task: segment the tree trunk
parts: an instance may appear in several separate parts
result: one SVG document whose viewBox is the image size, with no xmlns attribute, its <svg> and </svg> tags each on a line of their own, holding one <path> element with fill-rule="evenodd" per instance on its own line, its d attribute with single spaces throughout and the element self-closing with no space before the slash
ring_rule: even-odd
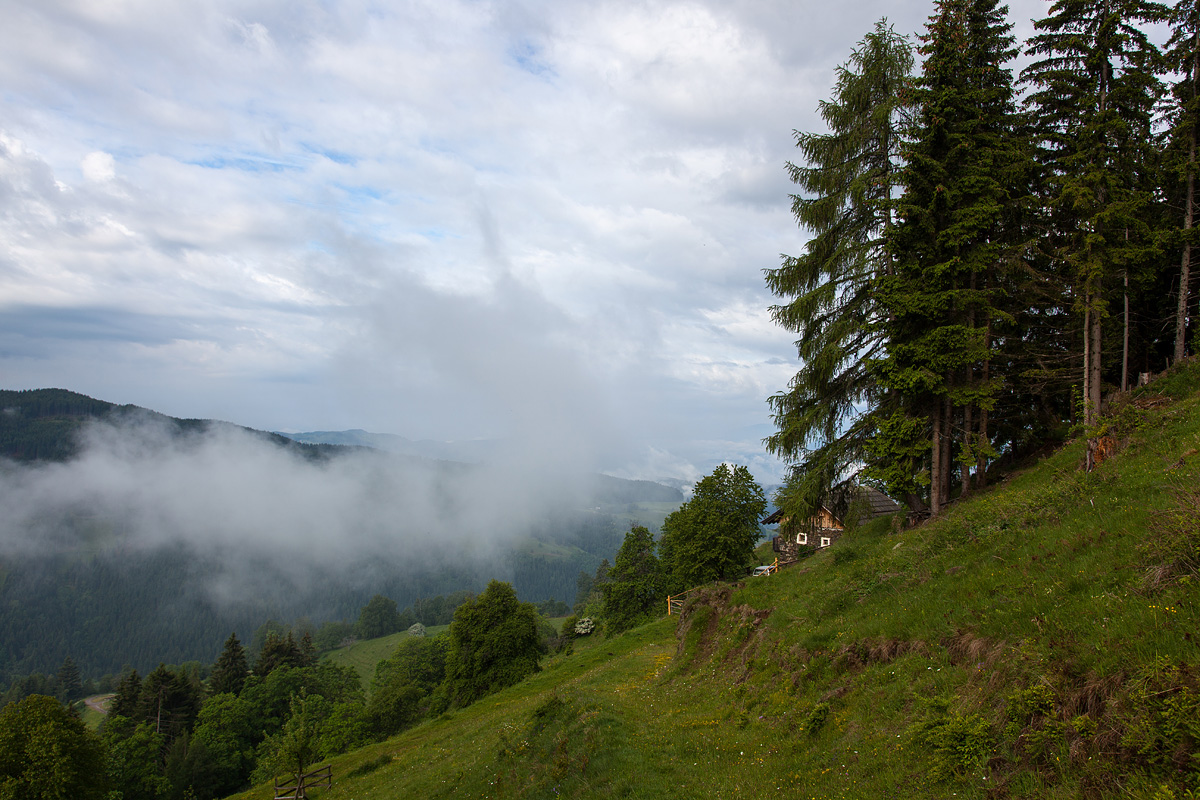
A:
<svg viewBox="0 0 1200 800">
<path fill-rule="evenodd" d="M 980 408 L 980 415 L 977 445 L 978 446 L 975 476 L 975 488 L 981 489 L 986 486 L 987 457 L 983 451 L 990 443 L 988 432 L 988 423 L 989 419 L 988 408 L 985 406 Z M 986 384 L 990 379 L 990 358 L 985 358 L 981 366 L 981 381 Z M 990 353 L 990 345 L 992 330 L 992 324 L 989 318 L 985 327 L 985 351 Z"/>
<path fill-rule="evenodd" d="M 1187 184 L 1184 223 L 1185 239 L 1181 263 L 1179 294 L 1177 309 L 1174 349 L 1174 360 L 1176 364 L 1186 356 L 1185 341 L 1190 299 L 1190 267 L 1191 245 L 1187 235 L 1194 225 L 1195 193 L 1195 165 L 1198 129 L 1200 121 L 1193 119 L 1190 133 L 1187 175 Z M 1195 99 L 1200 81 L 1200 31 L 1193 38 L 1192 98 Z"/>
<path fill-rule="evenodd" d="M 942 475 L 943 485 L 941 493 L 942 504 L 943 508 L 949 503 L 949 496 L 952 476 L 951 457 L 951 448 L 952 442 L 951 423 L 953 415 L 953 406 L 948 396 L 944 401 L 942 414 L 943 422 L 942 449 L 942 462 L 943 466 Z"/>
<path fill-rule="evenodd" d="M 963 408 L 963 441 L 966 446 L 973 446 L 973 441 L 974 437 L 972 429 L 973 423 L 972 406 L 969 404 Z M 964 459 L 961 465 L 961 491 L 960 496 L 964 497 L 969 494 L 971 485 L 971 464 Z"/>
<path fill-rule="evenodd" d="M 933 411 L 931 445 L 931 474 L 930 497 L 930 516 L 935 516 L 941 511 L 942 505 L 941 491 L 943 466 L 941 460 L 942 448 L 941 444 L 943 423 L 942 419 L 941 404 L 940 400 L 935 400 L 935 406 Z"/>
<path fill-rule="evenodd" d="M 1100 281 L 1097 277 L 1094 282 L 1089 282 L 1086 295 L 1085 323 L 1084 406 L 1084 422 L 1088 435 L 1087 453 L 1085 467 L 1089 472 L 1095 465 L 1094 459 L 1098 441 L 1093 432 L 1099 420 L 1101 401 L 1101 313 L 1098 306 L 1101 295 Z"/>
<path fill-rule="evenodd" d="M 1123 346 L 1122 355 L 1121 388 L 1122 393 L 1128 391 L 1128 370 L 1130 333 L 1129 314 L 1130 316 L 1128 285 L 1129 287 L 1128 272 L 1126 268 L 1124 275 Z M 1128 230 L 1126 229 L 1126 241 L 1128 238 Z"/>
</svg>

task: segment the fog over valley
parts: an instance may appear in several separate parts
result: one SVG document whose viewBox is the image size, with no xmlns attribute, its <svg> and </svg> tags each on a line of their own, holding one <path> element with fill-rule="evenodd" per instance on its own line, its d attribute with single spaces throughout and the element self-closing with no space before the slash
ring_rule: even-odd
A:
<svg viewBox="0 0 1200 800">
<path fill-rule="evenodd" d="M 626 481 L 577 470 L 565 449 L 533 458 L 521 447 L 499 452 L 495 462 L 471 464 L 429 459 L 362 447 L 307 445 L 226 423 L 174 419 L 139 409 L 111 407 L 68 432 L 67 458 L 0 461 L 0 562 L 7 576 L 0 590 L 12 600 L 24 592 L 27 614 L 6 616 L 5 625 L 21 627 L 39 615 L 69 640 L 89 634 L 82 618 L 107 619 L 134 611 L 150 628 L 182 615 L 196 615 L 215 630 L 236 620 L 255 627 L 267 618 L 353 619 L 367 596 L 382 591 L 404 606 L 418 598 L 460 590 L 479 590 L 491 577 L 512 581 L 528 600 L 573 599 L 576 576 L 610 557 L 623 532 L 611 512 L 636 514 L 641 502 L 653 526 L 682 494 L 659 484 Z M 4 431 L 9 445 L 40 422 L 21 400 L 41 392 L 6 393 Z M 107 600 L 87 609 L 97 592 Z"/>
</svg>

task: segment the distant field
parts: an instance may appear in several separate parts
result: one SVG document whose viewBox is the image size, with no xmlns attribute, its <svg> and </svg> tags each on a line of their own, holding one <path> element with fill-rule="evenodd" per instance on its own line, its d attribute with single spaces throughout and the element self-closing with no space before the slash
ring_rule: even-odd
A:
<svg viewBox="0 0 1200 800">
<path fill-rule="evenodd" d="M 92 730 L 97 730 L 105 717 L 110 704 L 115 695 L 111 693 L 88 696 L 82 700 L 81 717 L 85 724 Z"/>
<path fill-rule="evenodd" d="M 376 666 L 379 662 L 389 657 L 401 641 L 409 636 L 406 631 L 383 637 L 356 642 L 355 644 L 328 652 L 322 658 L 338 665 L 353 667 L 359 674 L 364 690 L 369 690 Z M 427 636 L 434 636 L 446 630 L 448 626 L 427 627 Z"/>
<path fill-rule="evenodd" d="M 631 505 L 604 509 L 606 513 L 610 513 L 620 529 L 625 530 L 634 525 L 642 525 L 655 532 L 659 531 L 666 516 L 679 508 L 680 504 L 676 502 L 644 502 Z"/>
</svg>

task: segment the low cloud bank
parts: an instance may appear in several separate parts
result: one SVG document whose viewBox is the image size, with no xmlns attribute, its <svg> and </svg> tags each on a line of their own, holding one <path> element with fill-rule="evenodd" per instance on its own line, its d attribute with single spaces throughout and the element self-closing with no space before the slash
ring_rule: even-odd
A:
<svg viewBox="0 0 1200 800">
<path fill-rule="evenodd" d="M 0 464 L 0 556 L 14 558 L 84 551 L 139 553 L 174 547 L 205 565 L 205 587 L 216 601 L 229 602 L 254 594 L 267 569 L 299 591 L 319 575 L 322 581 L 340 574 L 348 581 L 361 582 L 364 574 L 393 566 L 411 574 L 440 565 L 495 565 L 504 547 L 553 514 L 582 507 L 585 479 L 562 469 L 562 465 L 473 466 L 411 459 L 365 450 L 348 449 L 327 457 L 311 457 L 254 432 L 217 422 L 203 430 L 182 433 L 162 420 L 132 419 L 117 423 L 97 423 L 84 428 L 80 455 L 65 463 L 31 465 Z"/>
</svg>

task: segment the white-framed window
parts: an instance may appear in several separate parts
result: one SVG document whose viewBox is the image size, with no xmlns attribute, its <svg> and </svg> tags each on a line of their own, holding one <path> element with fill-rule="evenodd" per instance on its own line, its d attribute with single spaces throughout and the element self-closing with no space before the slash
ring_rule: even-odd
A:
<svg viewBox="0 0 1200 800">
<path fill-rule="evenodd" d="M 831 537 L 820 537 L 820 547 L 824 548 L 830 546 L 831 542 Z"/>
<path fill-rule="evenodd" d="M 807 545 L 807 532 L 802 532 L 797 534 L 797 543 L 803 545 Z"/>
</svg>

